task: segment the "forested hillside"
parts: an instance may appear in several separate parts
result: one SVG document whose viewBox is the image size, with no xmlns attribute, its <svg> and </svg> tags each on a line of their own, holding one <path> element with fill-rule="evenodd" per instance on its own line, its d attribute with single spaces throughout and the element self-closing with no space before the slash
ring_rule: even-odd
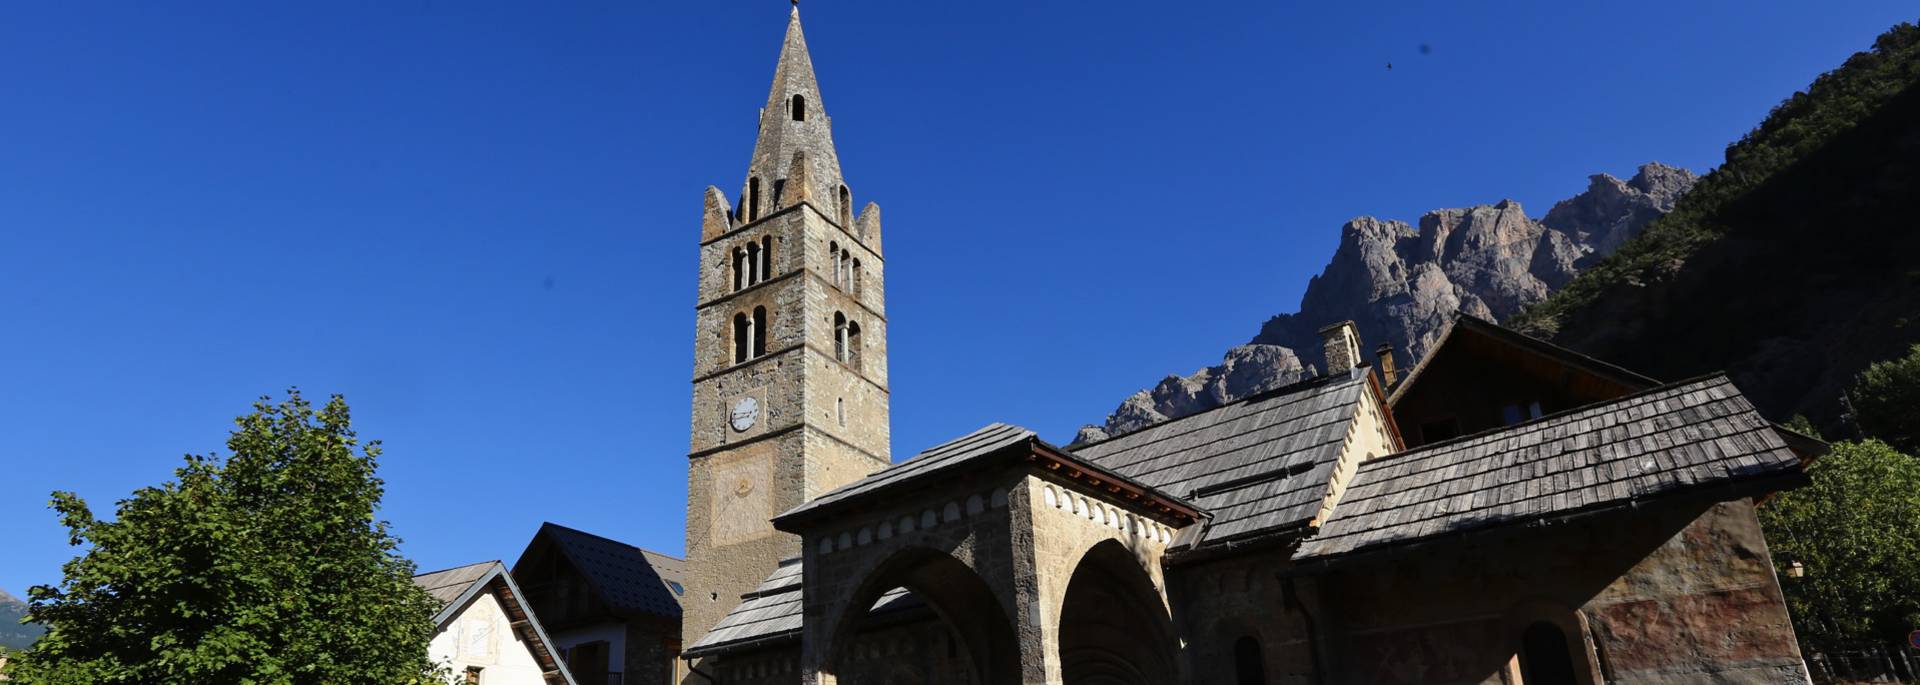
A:
<svg viewBox="0 0 1920 685">
<path fill-rule="evenodd" d="M 1879 37 L 1871 50 L 1857 54 L 1775 108 L 1756 129 L 1728 148 L 1724 165 L 1708 174 L 1663 217 L 1544 301 L 1508 323 L 1523 330 L 1656 377 L 1673 379 L 1722 368 L 1775 419 L 1806 413 L 1831 434 L 1844 427 L 1842 393 L 1849 380 L 1871 362 L 1897 356 L 1920 337 L 1920 117 L 1920 28 L 1904 23 Z"/>
</svg>

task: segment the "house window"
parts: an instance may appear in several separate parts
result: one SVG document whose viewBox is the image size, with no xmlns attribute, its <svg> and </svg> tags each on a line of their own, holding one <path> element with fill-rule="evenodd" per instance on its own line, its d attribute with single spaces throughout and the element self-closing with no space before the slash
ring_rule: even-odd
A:
<svg viewBox="0 0 1920 685">
<path fill-rule="evenodd" d="M 1537 621 L 1528 626 L 1523 633 L 1521 660 L 1523 682 L 1529 685 L 1572 685 L 1576 682 L 1574 665 L 1571 658 L 1567 636 L 1558 625 L 1545 621 Z"/>
<path fill-rule="evenodd" d="M 464 683 L 467 685 L 478 685 L 483 681 L 481 676 L 483 669 L 482 667 L 473 666 L 466 669 L 464 675 Z"/>
<path fill-rule="evenodd" d="M 1266 685 L 1267 681 L 1264 672 L 1264 663 L 1260 646 L 1256 638 L 1249 636 L 1242 636 L 1234 642 L 1233 652 L 1235 679 L 1236 685 Z"/>
</svg>

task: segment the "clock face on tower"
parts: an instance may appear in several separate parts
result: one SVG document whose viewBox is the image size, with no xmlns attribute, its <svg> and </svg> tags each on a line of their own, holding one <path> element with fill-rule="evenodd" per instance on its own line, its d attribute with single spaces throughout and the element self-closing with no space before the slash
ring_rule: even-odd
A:
<svg viewBox="0 0 1920 685">
<path fill-rule="evenodd" d="M 736 402 L 732 408 L 728 418 L 730 427 L 737 432 L 744 432 L 752 428 L 756 422 L 759 411 L 758 402 L 754 397 L 743 397 Z"/>
</svg>

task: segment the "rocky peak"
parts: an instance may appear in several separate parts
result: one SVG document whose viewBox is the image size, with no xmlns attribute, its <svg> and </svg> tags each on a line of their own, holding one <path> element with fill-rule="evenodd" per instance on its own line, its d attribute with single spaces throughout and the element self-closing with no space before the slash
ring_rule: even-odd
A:
<svg viewBox="0 0 1920 685">
<path fill-rule="evenodd" d="M 1529 218 L 1516 200 L 1428 212 L 1419 219 L 1417 229 L 1404 222 L 1361 216 L 1342 225 L 1340 242 L 1323 273 L 1311 278 L 1296 314 L 1281 314 L 1267 321 L 1250 343 L 1229 351 L 1221 363 L 1184 376 L 1168 376 L 1153 388 L 1130 395 L 1102 424 L 1083 427 L 1075 443 L 1097 440 L 1214 407 L 1312 376 L 1321 353 L 1317 330 L 1327 322 L 1354 320 L 1367 346 L 1387 341 L 1396 348 L 1396 363 L 1406 369 L 1431 347 L 1456 310 L 1498 322 L 1541 300 L 1657 218 L 1666 214 L 1697 179 L 1692 171 L 1650 162 L 1626 182 L 1604 173 L 1591 176 L 1585 192 L 1557 203 L 1540 221 Z"/>
</svg>

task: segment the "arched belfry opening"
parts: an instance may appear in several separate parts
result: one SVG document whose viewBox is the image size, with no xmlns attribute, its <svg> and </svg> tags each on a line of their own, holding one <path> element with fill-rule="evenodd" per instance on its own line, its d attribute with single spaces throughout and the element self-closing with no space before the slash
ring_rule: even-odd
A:
<svg viewBox="0 0 1920 685">
<path fill-rule="evenodd" d="M 1016 633 L 1000 600 L 988 584 L 967 565 L 944 552 L 924 547 L 910 547 L 897 551 L 877 566 L 850 598 L 845 612 L 834 625 L 828 648 L 828 671 L 836 674 L 851 673 L 851 661 L 863 632 L 883 625 L 886 614 L 917 610 L 929 611 L 944 629 L 944 639 L 927 646 L 935 662 L 941 681 L 986 684 L 1021 682 L 1020 659 Z"/>
<path fill-rule="evenodd" d="M 1116 540 L 1106 540 L 1094 546 L 1083 557 L 1070 578 L 1060 614 L 1059 650 L 1064 682 L 1074 685 L 1151 685 L 1178 682 L 1175 664 L 1176 645 L 1170 616 L 1153 581 L 1134 553 Z"/>
<path fill-rule="evenodd" d="M 790 113 L 792 121 L 805 121 L 806 117 L 806 109 L 804 95 L 796 94 L 790 98 Z"/>
<path fill-rule="evenodd" d="M 1521 668 L 1526 685 L 1573 685 L 1577 682 L 1568 637 L 1558 625 L 1548 621 L 1536 621 L 1526 627 L 1522 635 Z"/>
</svg>

